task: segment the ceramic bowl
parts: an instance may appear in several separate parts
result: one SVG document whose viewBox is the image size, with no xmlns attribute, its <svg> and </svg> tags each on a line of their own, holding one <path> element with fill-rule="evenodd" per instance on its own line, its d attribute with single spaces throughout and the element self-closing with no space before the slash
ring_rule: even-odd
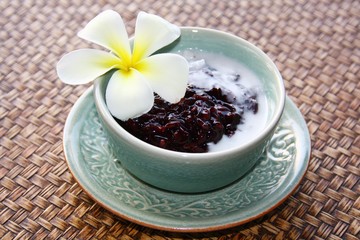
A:
<svg viewBox="0 0 360 240">
<path fill-rule="evenodd" d="M 139 179 L 153 186 L 170 191 L 188 193 L 194 193 L 208 191 L 223 187 L 239 179 L 254 166 L 266 147 L 282 115 L 285 102 L 285 91 L 282 78 L 275 65 L 266 54 L 252 44 L 236 36 L 215 30 L 191 27 L 181 28 L 181 37 L 175 42 L 161 50 L 161 52 L 175 52 L 194 49 L 224 55 L 244 65 L 253 71 L 261 81 L 268 104 L 268 113 L 266 126 L 257 136 L 238 146 L 230 149 L 216 152 L 198 153 L 186 153 L 167 150 L 151 145 L 135 137 L 122 128 L 111 115 L 106 106 L 104 97 L 106 88 L 110 75 L 106 74 L 96 80 L 94 87 L 94 96 L 96 107 L 103 125 L 109 137 L 110 146 L 118 160 L 126 170 Z"/>
</svg>

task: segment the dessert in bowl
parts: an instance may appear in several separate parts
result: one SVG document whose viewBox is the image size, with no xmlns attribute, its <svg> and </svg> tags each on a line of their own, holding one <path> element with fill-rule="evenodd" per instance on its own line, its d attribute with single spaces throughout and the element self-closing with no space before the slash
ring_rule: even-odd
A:
<svg viewBox="0 0 360 240">
<path fill-rule="evenodd" d="M 273 62 L 259 49 L 250 43 L 240 38 L 227 33 L 209 29 L 190 27 L 181 28 L 181 36 L 171 43 L 157 51 L 156 54 L 167 53 L 177 54 L 185 57 L 190 64 L 189 79 L 193 70 L 197 76 L 206 69 L 214 71 L 207 74 L 211 77 L 214 73 L 231 71 L 235 73 L 226 73 L 219 79 L 231 76 L 240 76 L 240 85 L 255 81 L 254 85 L 249 84 L 251 89 L 256 88 L 257 101 L 256 111 L 252 110 L 257 115 L 254 119 L 251 114 L 245 113 L 242 120 L 237 121 L 235 129 L 227 135 L 223 135 L 214 143 L 208 142 L 202 152 L 187 152 L 187 149 L 176 150 L 166 149 L 144 141 L 134 135 L 124 128 L 122 123 L 129 119 L 119 121 L 109 109 L 109 104 L 106 95 L 109 88 L 108 86 L 114 72 L 109 71 L 97 78 L 94 84 L 94 97 L 97 110 L 103 126 L 109 138 L 109 142 L 118 162 L 135 177 L 153 186 L 170 191 L 190 193 L 209 191 L 226 186 L 240 178 L 252 168 L 266 148 L 268 142 L 271 138 L 283 112 L 285 100 L 285 92 L 283 82 L 280 74 Z M 238 92 L 233 90 L 231 85 L 228 89 L 222 89 L 227 98 L 239 99 Z M 205 87 L 197 82 L 198 77 L 193 77 L 191 83 L 187 87 L 195 86 L 195 92 Z M 132 102 L 126 102 L 128 108 L 132 108 Z M 171 147 L 171 139 L 166 139 L 169 143 Z M 219 87 L 216 82 L 212 85 Z M 183 99 L 187 98 L 186 93 Z M 175 77 L 177 72 L 173 72 Z M 251 127 L 251 131 L 246 131 Z"/>
<path fill-rule="evenodd" d="M 112 149 L 116 152 L 117 160 L 131 173 L 136 177 L 154 186 L 171 191 L 182 192 L 199 192 L 208 191 L 222 187 L 238 179 L 254 166 L 265 149 L 282 114 L 285 98 L 285 93 L 282 79 L 276 67 L 266 55 L 253 45 L 237 37 L 218 31 L 207 29 L 189 27 L 181 29 L 182 33 L 179 40 L 168 46 L 160 51 L 180 53 L 185 51 L 206 52 L 213 54 L 217 54 L 221 57 L 225 56 L 237 61 L 248 68 L 257 76 L 261 83 L 262 93 L 266 100 L 266 110 L 260 105 L 258 111 L 266 111 L 265 123 L 263 127 L 259 126 L 257 134 L 242 142 L 226 149 L 202 153 L 188 153 L 164 149 L 145 142 L 136 137 L 123 128 L 110 113 L 106 106 L 105 97 L 105 90 L 110 76 L 105 75 L 95 80 L 94 93 L 96 106 L 101 120 L 111 140 Z M 122 146 L 120 151 L 116 151 L 118 144 Z"/>
</svg>

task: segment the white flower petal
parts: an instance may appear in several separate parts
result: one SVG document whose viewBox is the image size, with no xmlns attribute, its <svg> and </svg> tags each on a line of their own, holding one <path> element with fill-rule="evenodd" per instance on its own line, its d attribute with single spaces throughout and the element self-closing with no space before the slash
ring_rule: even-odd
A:
<svg viewBox="0 0 360 240">
<path fill-rule="evenodd" d="M 143 60 L 136 65 L 136 67 L 141 74 L 144 75 L 151 85 L 152 89 L 164 99 L 171 103 L 175 103 L 179 101 L 185 94 L 188 81 L 189 68 L 188 63 L 185 58 L 179 55 L 175 54 L 167 53 L 159 54 L 153 55 Z"/>
<path fill-rule="evenodd" d="M 127 120 L 127 119 L 139 116 L 149 111 L 152 107 L 154 102 L 154 98 L 153 91 L 149 84 L 139 72 L 133 69 L 127 72 L 123 71 L 116 71 L 113 75 L 109 81 L 106 91 L 106 102 L 109 110 L 112 115 L 117 118 L 121 120 Z"/>
<path fill-rule="evenodd" d="M 134 42 L 133 58 L 133 62 L 136 62 L 150 55 L 161 48 L 169 44 L 175 40 L 180 36 L 180 30 L 177 26 L 170 23 L 164 19 L 156 15 L 148 14 L 144 12 L 139 12 L 136 23 Z"/>
<path fill-rule="evenodd" d="M 69 53 L 63 56 L 57 64 L 56 69 L 57 69 L 57 73 L 61 81 L 68 84 L 84 84 L 92 81 L 103 74 L 107 72 L 118 65 L 121 64 L 121 60 L 111 53 L 93 49 L 81 49 Z"/>
<path fill-rule="evenodd" d="M 78 36 L 84 39 L 92 42 L 102 46 L 112 51 L 118 55 L 123 61 L 130 62 L 131 60 L 131 53 L 129 41 L 125 26 L 123 21 L 121 17 L 117 12 L 110 10 L 106 10 L 98 15 L 87 24 L 84 29 L 79 32 Z"/>
</svg>

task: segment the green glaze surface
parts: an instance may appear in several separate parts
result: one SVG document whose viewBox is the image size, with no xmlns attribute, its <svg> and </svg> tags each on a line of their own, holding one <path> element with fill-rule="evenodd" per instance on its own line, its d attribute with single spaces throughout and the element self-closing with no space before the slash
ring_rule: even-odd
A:
<svg viewBox="0 0 360 240">
<path fill-rule="evenodd" d="M 226 228 L 244 223 L 264 214 L 285 200 L 297 187 L 306 171 L 310 153 L 310 140 L 307 127 L 299 111 L 289 98 L 287 98 L 284 113 L 266 151 L 253 169 L 240 179 L 225 187 L 214 191 L 198 194 L 181 194 L 158 189 L 143 182 L 134 177 L 125 170 L 120 163 L 121 159 L 116 159 L 95 107 L 92 87 L 76 102 L 67 119 L 64 134 L 64 146 L 67 163 L 75 178 L 85 191 L 96 201 L 109 210 L 122 217 L 139 224 L 159 229 L 174 231 L 207 231 Z M 123 146 L 117 146 L 121 149 L 125 150 Z"/>
<path fill-rule="evenodd" d="M 141 180 L 163 189 L 179 192 L 194 193 L 204 192 L 223 187 L 238 179 L 246 173 L 254 166 L 265 149 L 279 121 L 283 111 L 285 102 L 285 91 L 282 78 L 276 67 L 269 57 L 259 49 L 247 41 L 232 35 L 214 30 L 190 27 L 181 29 L 182 33 L 180 38 L 170 45 L 160 51 L 176 53 L 180 51 L 193 50 L 211 53 L 225 56 L 248 67 L 260 79 L 267 104 L 267 120 L 263 129 L 256 137 L 249 138 L 246 142 L 235 147 L 215 152 L 210 152 L 198 154 L 194 153 L 184 153 L 162 149 L 151 145 L 140 140 L 126 131 L 117 123 L 108 110 L 105 101 L 105 92 L 110 74 L 106 74 L 100 77 L 95 81 L 94 90 L 95 102 L 102 124 L 110 139 L 110 144 L 112 149 L 124 168 Z"/>
</svg>

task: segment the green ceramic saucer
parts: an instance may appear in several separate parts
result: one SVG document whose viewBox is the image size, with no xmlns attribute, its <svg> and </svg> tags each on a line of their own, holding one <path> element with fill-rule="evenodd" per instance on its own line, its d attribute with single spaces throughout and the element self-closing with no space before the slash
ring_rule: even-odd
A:
<svg viewBox="0 0 360 240">
<path fill-rule="evenodd" d="M 220 230 L 242 224 L 264 215 L 282 203 L 298 186 L 307 169 L 310 152 L 310 139 L 307 127 L 300 112 L 291 100 L 287 98 L 284 114 L 267 150 L 263 155 L 257 165 L 246 175 L 231 185 L 215 191 L 199 194 L 182 194 L 169 192 L 155 188 L 138 180 L 124 170 L 109 147 L 107 138 L 100 123 L 94 103 L 92 87 L 81 96 L 72 109 L 65 124 L 64 135 L 64 152 L 70 170 L 79 184 L 95 201 L 108 210 L 121 217 L 141 225 L 163 230 L 182 232 L 194 232 Z"/>
</svg>

